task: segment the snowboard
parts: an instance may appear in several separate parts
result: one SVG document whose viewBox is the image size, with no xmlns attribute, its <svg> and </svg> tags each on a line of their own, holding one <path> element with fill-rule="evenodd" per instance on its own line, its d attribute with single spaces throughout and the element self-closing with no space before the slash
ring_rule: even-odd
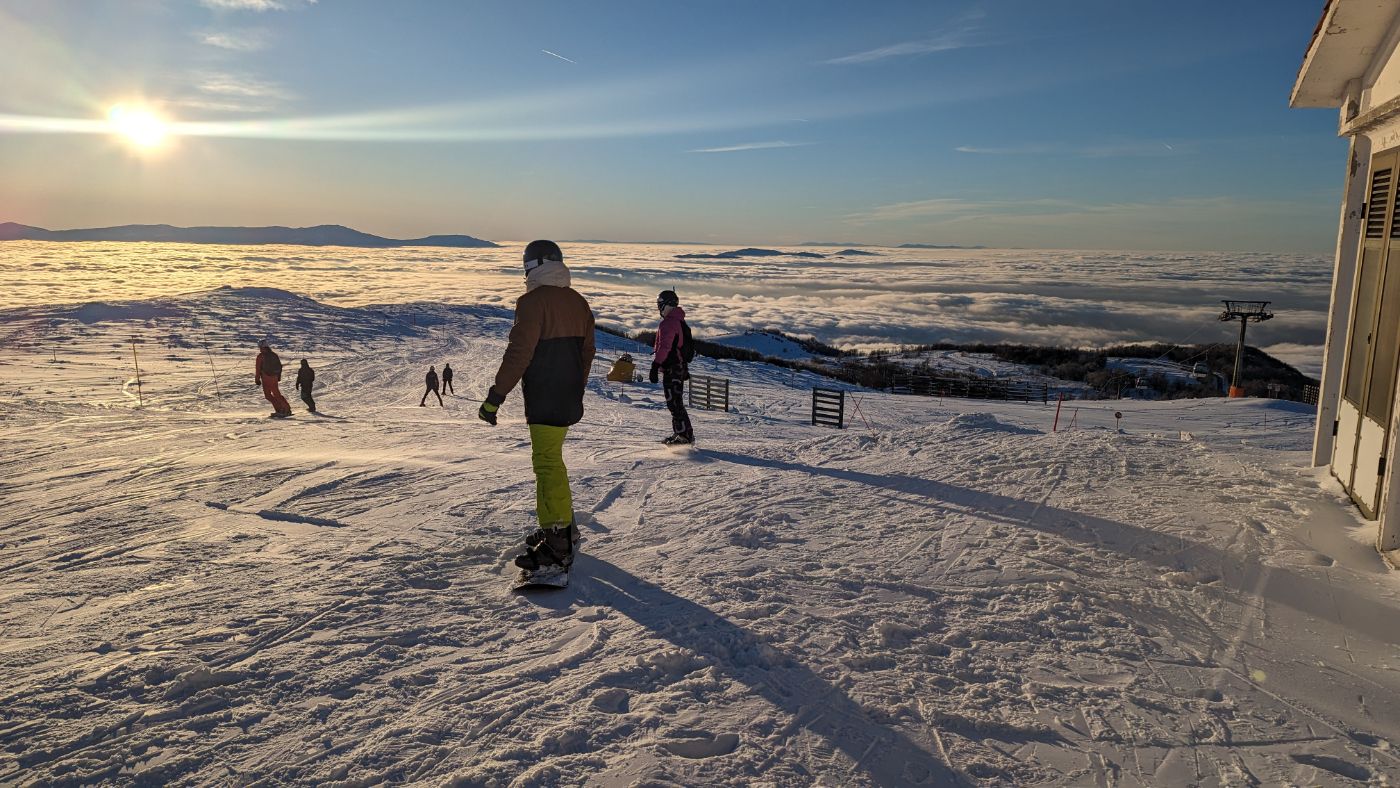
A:
<svg viewBox="0 0 1400 788">
<path fill-rule="evenodd" d="M 567 588 L 569 580 L 569 569 L 555 565 L 548 565 L 536 570 L 519 569 L 518 573 L 512 585 L 512 591 L 523 591 L 557 589 Z"/>
<path fill-rule="evenodd" d="M 282 419 L 291 418 L 293 414 L 289 413 L 284 414 L 275 412 L 270 414 L 268 418 L 277 419 Z"/>
</svg>

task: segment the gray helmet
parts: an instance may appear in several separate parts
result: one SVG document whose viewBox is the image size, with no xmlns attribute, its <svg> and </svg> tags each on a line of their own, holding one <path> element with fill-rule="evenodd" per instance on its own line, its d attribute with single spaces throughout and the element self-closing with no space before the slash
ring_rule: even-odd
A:
<svg viewBox="0 0 1400 788">
<path fill-rule="evenodd" d="M 526 248 L 523 256 L 524 266 L 527 273 L 534 268 L 548 261 L 563 262 L 562 251 L 555 242 L 547 240 L 537 240 L 529 243 Z"/>
</svg>

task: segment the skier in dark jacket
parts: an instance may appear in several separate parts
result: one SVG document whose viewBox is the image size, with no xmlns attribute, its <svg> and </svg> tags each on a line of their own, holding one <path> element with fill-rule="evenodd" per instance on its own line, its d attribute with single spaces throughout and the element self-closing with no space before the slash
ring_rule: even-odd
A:
<svg viewBox="0 0 1400 788">
<path fill-rule="evenodd" d="M 444 405 L 443 401 L 439 392 L 439 379 L 434 367 L 430 366 L 425 378 L 426 389 L 420 402 L 420 407 L 426 406 L 426 397 L 430 393 L 436 396 L 439 402 L 440 406 Z"/>
<path fill-rule="evenodd" d="M 315 372 L 306 359 L 302 359 L 295 383 L 295 387 L 300 393 L 301 398 L 311 413 L 316 413 L 317 409 L 312 394 L 315 376 Z"/>
<path fill-rule="evenodd" d="M 667 290 L 660 293 L 656 302 L 662 319 L 655 336 L 654 358 L 649 377 L 650 382 L 655 383 L 662 379 L 665 402 L 672 416 L 673 434 L 662 441 L 668 445 L 686 445 L 694 443 L 694 431 L 684 403 L 684 385 L 689 376 L 685 357 L 689 351 L 686 345 L 688 329 L 684 322 L 685 312 L 679 305 L 678 296 L 674 291 Z"/>
<path fill-rule="evenodd" d="M 273 417 L 284 418 L 291 415 L 291 409 L 289 404 L 281 393 L 278 386 L 282 370 L 282 364 L 279 357 L 271 348 L 268 340 L 260 340 L 259 345 L 259 352 L 255 362 L 255 384 L 261 386 L 264 396 L 274 407 Z"/>
<path fill-rule="evenodd" d="M 550 241 L 533 241 L 525 249 L 526 293 L 517 300 L 514 323 L 500 367 L 478 416 L 495 426 L 499 407 L 517 383 L 523 381 L 524 408 L 532 445 L 532 462 L 537 484 L 536 510 L 539 530 L 526 539 L 527 550 L 515 559 L 515 565 L 528 572 L 555 566 L 566 568 L 572 564 L 574 535 L 572 497 L 561 449 L 569 427 L 582 419 L 584 393 L 595 350 L 594 317 L 586 300 L 571 287 L 571 278 L 558 246 Z"/>
<path fill-rule="evenodd" d="M 453 378 L 453 371 L 449 363 L 444 366 L 441 377 L 443 393 L 455 394 L 452 384 Z"/>
</svg>

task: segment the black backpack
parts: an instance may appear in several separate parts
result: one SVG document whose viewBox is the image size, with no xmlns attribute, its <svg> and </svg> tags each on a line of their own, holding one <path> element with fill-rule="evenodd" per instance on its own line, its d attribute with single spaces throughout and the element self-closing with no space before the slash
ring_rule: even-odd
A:
<svg viewBox="0 0 1400 788">
<path fill-rule="evenodd" d="M 693 361 L 696 354 L 691 331 L 687 323 L 682 320 L 681 333 L 682 342 L 680 350 L 680 354 L 683 361 L 687 364 Z"/>
</svg>

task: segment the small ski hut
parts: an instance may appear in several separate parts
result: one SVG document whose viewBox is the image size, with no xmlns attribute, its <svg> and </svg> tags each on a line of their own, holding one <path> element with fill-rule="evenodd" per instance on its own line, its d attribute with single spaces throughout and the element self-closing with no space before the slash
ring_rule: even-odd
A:
<svg viewBox="0 0 1400 788">
<path fill-rule="evenodd" d="M 1400 202 L 1395 191 L 1400 178 L 1400 0 L 1328 0 L 1306 53 L 1290 99 L 1294 108 L 1339 108 L 1339 134 L 1350 141 L 1335 261 L 1313 461 L 1316 466 L 1327 465 L 1366 517 L 1379 520 L 1378 547 L 1382 550 L 1400 549 L 1400 462 L 1389 460 L 1397 453 L 1397 368 L 1400 364 Z"/>
</svg>

